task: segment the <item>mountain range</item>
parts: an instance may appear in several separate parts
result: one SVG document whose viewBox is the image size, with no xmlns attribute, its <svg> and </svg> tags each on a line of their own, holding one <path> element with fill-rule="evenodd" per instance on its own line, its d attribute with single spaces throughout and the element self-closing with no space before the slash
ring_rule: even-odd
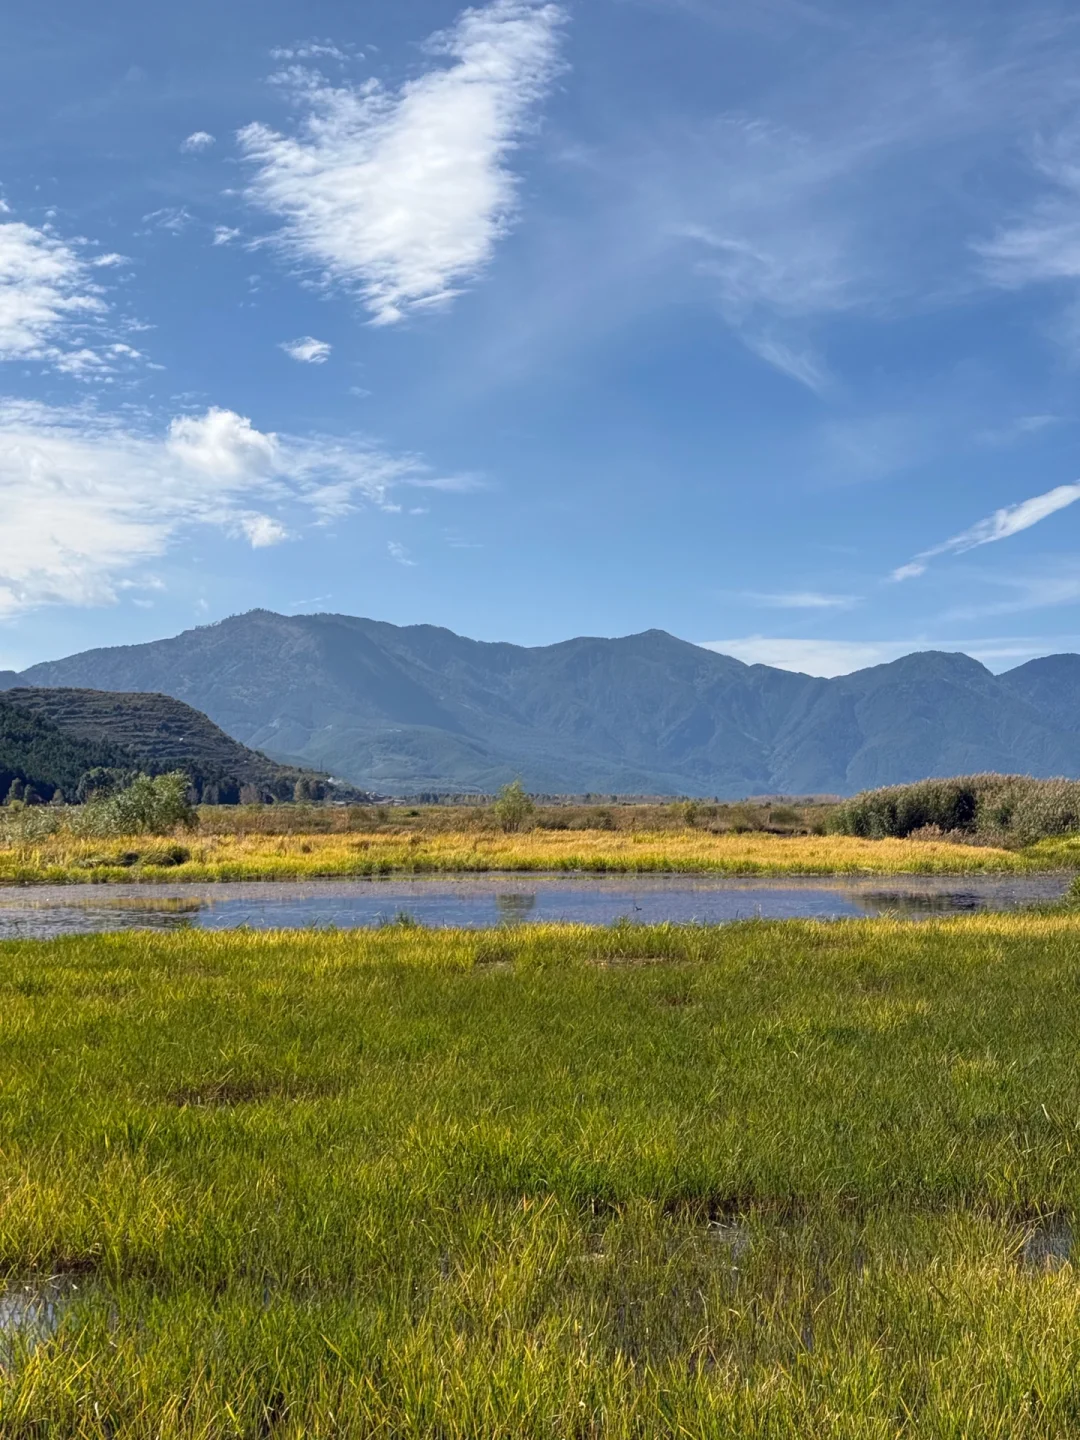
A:
<svg viewBox="0 0 1080 1440">
<path fill-rule="evenodd" d="M 1036 659 L 998 676 L 964 654 L 929 651 L 830 680 L 744 663 L 655 630 L 616 639 L 582 637 L 536 648 L 469 640 L 439 626 L 405 626 L 329 613 L 288 617 L 258 609 L 166 640 L 90 651 L 0 676 L 0 689 L 24 687 L 160 692 L 201 710 L 231 737 L 286 764 L 313 767 L 367 789 L 394 794 L 436 790 L 489 791 L 517 775 L 533 791 L 712 795 L 839 793 L 937 775 L 994 770 L 1080 777 L 1080 656 L 1068 654 Z"/>
</svg>

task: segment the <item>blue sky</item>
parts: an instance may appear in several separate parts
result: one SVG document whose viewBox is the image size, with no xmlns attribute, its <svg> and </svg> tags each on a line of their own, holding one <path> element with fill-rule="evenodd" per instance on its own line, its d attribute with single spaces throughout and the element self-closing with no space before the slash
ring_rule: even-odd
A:
<svg viewBox="0 0 1080 1440">
<path fill-rule="evenodd" d="M 746 658 L 829 675 L 925 647 L 965 649 L 996 669 L 1080 645 L 1080 16 L 1068 5 L 970 3 L 861 5 L 790 0 L 498 0 L 470 9 L 442 3 L 103 4 L 60 3 L 8 13 L 0 84 L 0 669 L 106 644 L 157 638 L 249 608 L 340 611 L 529 644 L 657 627 Z"/>
</svg>

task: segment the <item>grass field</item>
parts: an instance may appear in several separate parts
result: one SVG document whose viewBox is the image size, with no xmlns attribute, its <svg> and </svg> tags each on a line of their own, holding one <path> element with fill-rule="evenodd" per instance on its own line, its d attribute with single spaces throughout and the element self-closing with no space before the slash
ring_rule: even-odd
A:
<svg viewBox="0 0 1080 1440">
<path fill-rule="evenodd" d="M 78 839 L 65 833 L 0 848 L 0 884 L 101 882 L 138 880 L 225 881 L 489 871 L 564 871 L 652 873 L 675 872 L 744 875 L 1015 873 L 1078 864 L 1077 852 L 1053 841 L 1027 852 L 923 840 L 870 840 L 838 835 L 711 834 L 687 827 L 680 831 L 535 831 L 509 836 L 496 831 L 264 835 L 201 834 L 168 840 L 139 837 L 105 840 Z"/>
<path fill-rule="evenodd" d="M 936 922 L 751 923 L 722 929 L 533 927 L 514 931 L 125 935 L 0 946 L 0 1266 L 10 1285 L 0 1311 L 12 1334 L 0 1342 L 0 1433 L 5 1437 L 515 1437 L 977 1437 L 1070 1437 L 1080 1428 L 1080 1286 L 1067 1256 L 1080 1197 L 1080 917 L 1043 915 Z"/>
</svg>

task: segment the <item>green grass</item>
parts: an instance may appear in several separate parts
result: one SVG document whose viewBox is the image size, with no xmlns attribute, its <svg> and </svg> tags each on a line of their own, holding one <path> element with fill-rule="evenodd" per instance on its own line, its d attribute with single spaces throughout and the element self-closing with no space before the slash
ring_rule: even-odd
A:
<svg viewBox="0 0 1080 1440">
<path fill-rule="evenodd" d="M 513 931 L 125 935 L 0 946 L 0 1268 L 14 1284 L 53 1274 L 76 1286 L 55 1337 L 34 1347 L 17 1341 L 0 1370 L 0 1436 L 234 1436 L 549 1437 L 1068 1436 L 1080 1429 L 1080 1291 L 1074 1271 L 1024 1263 L 1031 1235 L 1080 1212 L 1080 917 L 1041 915 L 935 922 L 753 923 L 721 929 L 536 927 Z"/>
</svg>

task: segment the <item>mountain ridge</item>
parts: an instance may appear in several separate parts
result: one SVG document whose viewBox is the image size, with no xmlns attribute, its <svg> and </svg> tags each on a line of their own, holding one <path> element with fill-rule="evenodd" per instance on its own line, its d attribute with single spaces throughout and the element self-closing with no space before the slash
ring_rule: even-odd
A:
<svg viewBox="0 0 1080 1440">
<path fill-rule="evenodd" d="M 435 625 L 395 626 L 389 622 L 329 613 L 289 617 L 256 610 L 158 641 L 96 650 L 33 666 L 13 678 L 14 685 L 157 691 L 194 706 L 242 744 L 289 764 L 312 766 L 362 787 L 392 793 L 458 789 L 489 791 L 517 775 L 538 792 L 657 793 L 733 796 L 766 793 L 849 793 L 873 785 L 993 769 L 1080 776 L 1080 655 L 1044 656 L 997 677 L 972 656 L 928 650 L 831 680 L 743 662 L 655 629 L 617 638 L 581 636 L 535 648 L 467 638 Z M 0 690 L 12 688 L 12 671 L 0 675 Z"/>
</svg>

